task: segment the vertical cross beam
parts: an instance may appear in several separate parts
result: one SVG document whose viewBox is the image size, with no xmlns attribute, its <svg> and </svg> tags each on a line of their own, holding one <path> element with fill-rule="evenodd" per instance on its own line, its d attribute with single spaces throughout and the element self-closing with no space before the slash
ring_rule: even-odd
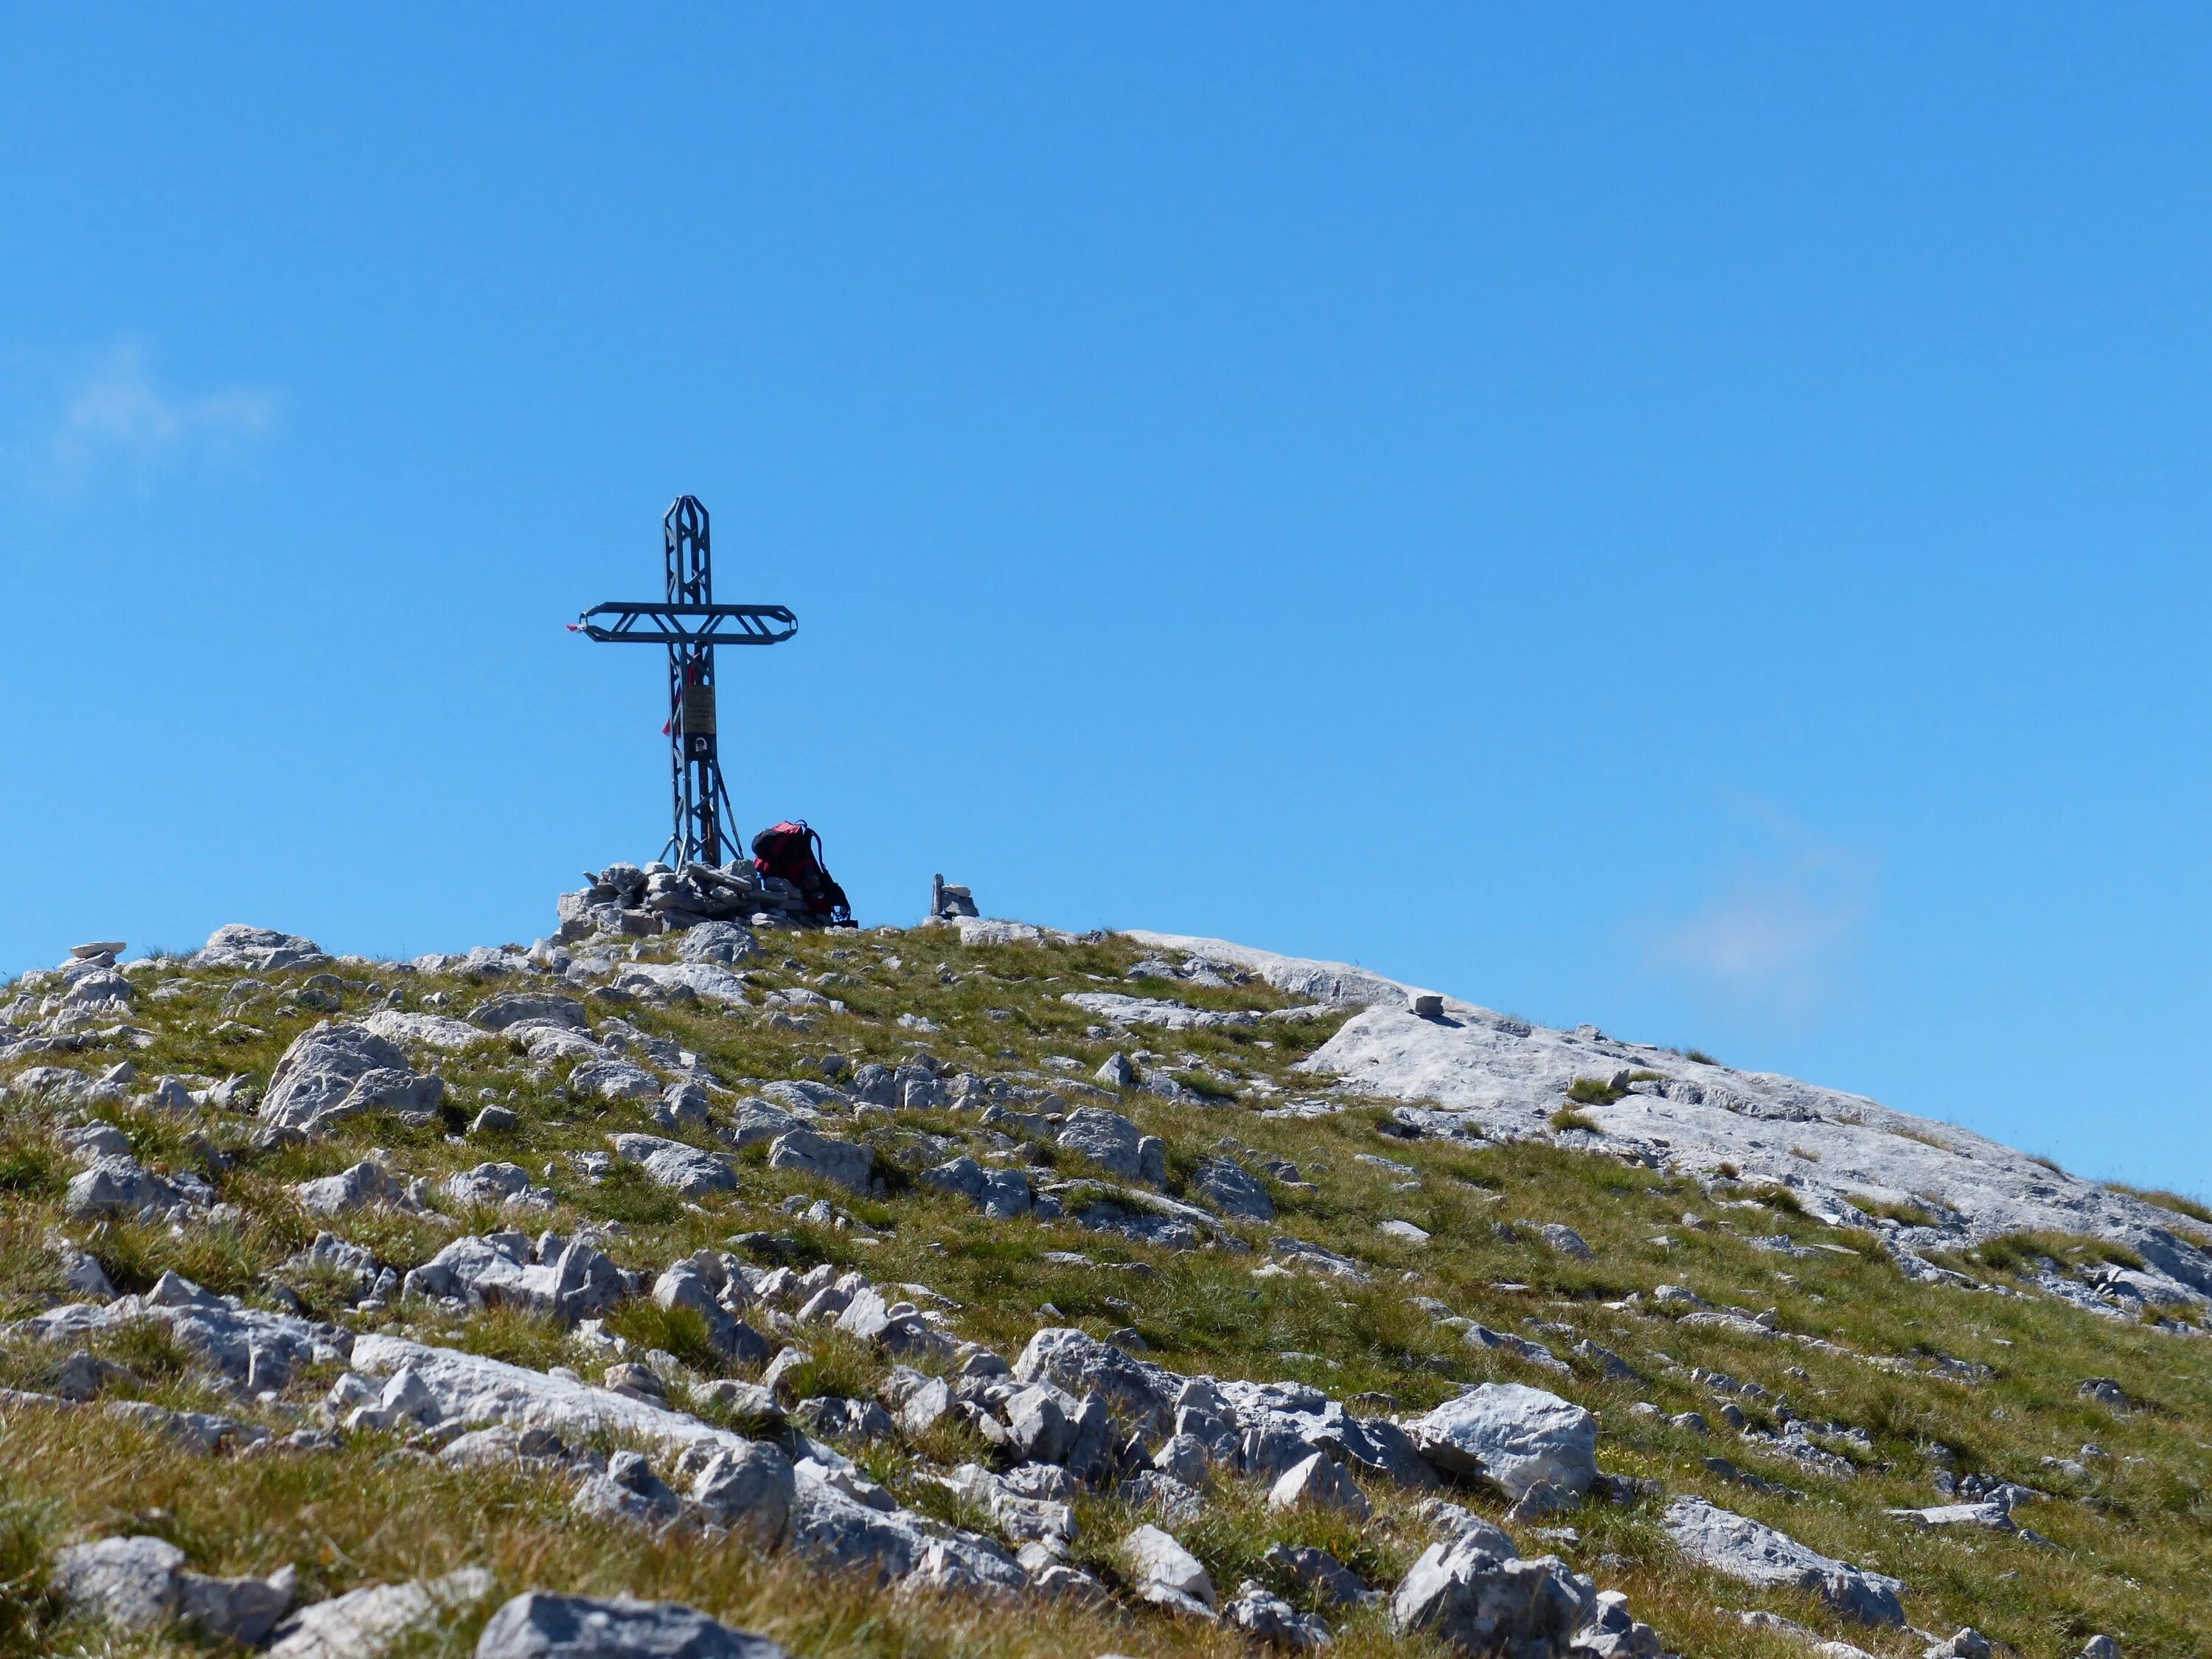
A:
<svg viewBox="0 0 2212 1659">
<path fill-rule="evenodd" d="M 723 860 L 722 836 L 732 817 L 719 761 L 714 646 L 703 639 L 670 643 L 668 659 L 673 831 L 663 855 L 675 868 L 693 861 L 719 866 Z M 697 498 L 685 495 L 672 503 L 664 519 L 666 602 L 671 605 L 713 606 L 709 514 Z"/>
</svg>

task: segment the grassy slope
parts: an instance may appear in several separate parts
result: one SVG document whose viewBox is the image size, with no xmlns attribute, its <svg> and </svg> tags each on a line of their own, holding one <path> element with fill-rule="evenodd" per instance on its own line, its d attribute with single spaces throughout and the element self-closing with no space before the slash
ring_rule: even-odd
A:
<svg viewBox="0 0 2212 1659">
<path fill-rule="evenodd" d="M 2074 1655 L 2090 1632 L 2113 1633 L 2130 1656 L 2212 1649 L 2202 1567 L 2212 1555 L 2212 1396 L 2197 1345 L 2052 1304 L 1906 1283 L 1867 1240 L 1694 1182 L 1547 1145 L 1472 1147 L 1386 1138 L 1379 1106 L 1310 1121 L 1261 1120 L 1254 1079 L 1311 1093 L 1291 1066 L 1333 1029 L 1329 1020 L 1136 1037 L 1233 1099 L 1200 1107 L 1129 1095 L 1123 1109 L 1169 1143 L 1176 1182 L 1224 1138 L 1298 1162 L 1312 1189 L 1275 1188 L 1279 1223 L 1245 1230 L 1258 1251 L 1285 1232 L 1361 1259 L 1372 1280 L 1253 1277 L 1262 1254 L 1158 1251 L 1066 1224 L 991 1222 L 924 1188 L 848 1207 L 889 1236 L 872 1244 L 836 1229 L 794 1228 L 776 1206 L 803 1185 L 749 1159 L 739 1190 L 692 1207 L 625 1178 L 592 1188 L 555 1169 L 563 1210 L 528 1227 L 619 1218 L 624 1265 L 647 1269 L 751 1228 L 795 1231 L 806 1254 L 951 1297 L 960 1332 L 1013 1355 L 1041 1322 L 1139 1330 L 1157 1360 L 1182 1370 L 1314 1382 L 1338 1397 L 1372 1389 L 1417 1412 L 1472 1380 L 1507 1376 L 1566 1392 L 1601 1416 L 1601 1465 L 1760 1516 L 1820 1549 L 1906 1579 L 1912 1621 L 1940 1632 L 1969 1622 L 2029 1656 Z M 809 1654 L 1231 1652 L 1237 1640 L 1139 1613 L 921 1602 L 834 1585 L 732 1545 L 715 1551 L 569 1519 L 564 1486 L 549 1478 L 453 1474 L 368 1437 L 336 1457 L 200 1459 L 90 1416 L 15 1413 L 0 1431 L 0 1647 L 19 1651 L 191 1652 L 181 1636 L 129 1645 L 57 1623 L 33 1591 L 40 1561 L 71 1538 L 151 1529 L 175 1537 L 203 1571 L 265 1571 L 289 1559 L 320 1593 L 481 1561 L 503 1584 L 680 1598 Z M 851 1007 L 800 1032 L 694 1006 L 623 1009 L 639 1026 L 678 1037 L 729 1082 L 801 1075 L 823 1053 L 896 1061 L 923 1041 L 952 1068 L 1047 1080 L 1048 1054 L 1094 1065 L 1121 1042 L 1091 1040 L 1064 990 L 1146 990 L 1214 1007 L 1267 1009 L 1285 1000 L 1263 987 L 1123 986 L 1135 949 L 1122 942 L 964 949 L 933 931 L 772 939 L 757 986 L 816 984 Z M 126 1290 L 171 1267 L 212 1288 L 259 1298 L 259 1275 L 313 1237 L 284 1185 L 345 1167 L 376 1145 L 416 1176 L 508 1158 L 538 1173 L 559 1150 L 604 1148 L 610 1131 L 652 1127 L 643 1108 L 568 1103 L 500 1044 L 441 1063 L 457 1104 L 494 1089 L 522 1114 L 517 1134 L 465 1140 L 375 1119 L 312 1147 L 247 1154 L 252 1121 L 108 1113 L 156 1167 L 201 1169 L 250 1219 L 239 1230 L 70 1226 Z M 1802 1651 L 1717 1611 L 1759 1605 L 1879 1649 L 1797 1594 L 1754 1595 L 1679 1565 L 1647 1505 L 1585 1508 L 1560 1552 L 1631 1598 L 1674 1650 L 1706 1656 Z M 321 1016 L 281 994 L 302 975 L 264 975 L 277 992 L 234 1012 L 264 1035 L 217 1042 L 222 974 L 166 1002 L 146 994 L 178 969 L 141 969 L 138 1024 L 158 1035 L 141 1072 L 266 1073 L 289 1040 Z M 43 1113 L 18 1101 L 0 1125 L 0 1312 L 33 1312 L 60 1290 L 45 1249 L 67 1172 Z M 1253 1494 L 1229 1492 L 1184 1535 L 1227 1593 L 1276 1538 L 1321 1540 L 1387 1583 L 1424 1541 L 1408 1503 L 1384 1492 L 1364 1536 L 1325 1521 L 1269 1516 Z M 1693 1365 L 1754 1381 L 1805 1414 L 1867 1429 L 1876 1452 L 1856 1480 L 1831 1481 L 1718 1427 L 1718 1398 L 1682 1374 Z M 1926 1448 L 1940 1442 L 1970 1469 L 2069 1492 L 2019 1512 L 2056 1550 L 1995 1535 L 1917 1533 L 1883 1510 L 1935 1502 Z M 1996 1379 L 1974 1387 L 1802 1346 L 1678 1326 L 1648 1304 L 1664 1280 L 1872 1357 L 1949 1356 L 1990 1365 Z M 1416 1295 L 1566 1352 L 1584 1335 L 1624 1356 L 1648 1381 L 1569 1380 L 1475 1349 L 1408 1305 Z M 505 1313 L 451 1324 L 402 1308 L 362 1321 L 543 1365 L 602 1366 L 552 1327 Z M 863 1461 L 913 1504 L 951 1513 L 915 1471 L 976 1453 L 946 1439 L 872 1449 Z M 162 1401 L 238 1412 L 143 1335 L 113 1345 Z M 401 1216 L 356 1215 L 335 1228 L 404 1271 L 447 1236 Z M 884 1155 L 921 1167 L 912 1134 L 976 1135 L 973 1115 L 906 1113 L 868 1129 Z M 351 970 L 457 1012 L 508 985 Z M 1129 1515 L 1106 1499 L 1085 1501 L 1079 1559 L 1104 1569 Z M 1338 1654 L 1418 1652 L 1366 1613 L 1338 1620 Z M 2075 1397 L 2080 1380 L 2110 1376 L 2148 1408 L 2121 1417 Z M 1597 1252 L 1577 1262 L 1505 1222 L 1566 1222 Z M 58 1355 L 0 1348 L 0 1383 L 36 1388 Z M 1759 1496 L 1705 1469 L 1715 1454 L 1807 1495 Z M 1776 1231 L 1859 1252 L 1783 1258 L 1743 1241 Z M 2040 1466 L 2088 1441 L 2112 1455 L 2071 1484 Z M 881 1370 L 871 1355 L 821 1350 L 823 1370 L 856 1385 Z M 1434 1237 L 1408 1248 L 1375 1231 L 1395 1216 Z M 1668 1427 L 1665 1416 L 1697 1409 L 1716 1423 L 1710 1437 Z M 894 1023 L 918 1012 L 945 1028 L 922 1039 Z M 1096 1267 L 1043 1262 L 1047 1250 L 1082 1251 Z M 1417 1179 L 1357 1160 L 1364 1152 L 1413 1166 Z M 308 1403 L 328 1379 L 303 1376 L 291 1393 Z"/>
</svg>

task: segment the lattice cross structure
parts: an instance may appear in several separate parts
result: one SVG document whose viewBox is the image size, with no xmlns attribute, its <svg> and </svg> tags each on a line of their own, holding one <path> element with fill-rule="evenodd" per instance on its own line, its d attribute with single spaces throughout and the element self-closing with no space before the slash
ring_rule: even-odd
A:
<svg viewBox="0 0 2212 1659">
<path fill-rule="evenodd" d="M 666 645 L 668 651 L 668 695 L 673 830 L 661 856 L 676 869 L 692 862 L 717 865 L 742 850 L 719 757 L 714 653 L 716 646 L 766 646 L 784 642 L 798 631 L 793 611 L 781 605 L 717 604 L 713 600 L 709 514 L 696 496 L 684 495 L 672 503 L 664 518 L 665 596 L 662 601 L 609 601 L 584 612 L 571 629 L 595 641 Z"/>
</svg>

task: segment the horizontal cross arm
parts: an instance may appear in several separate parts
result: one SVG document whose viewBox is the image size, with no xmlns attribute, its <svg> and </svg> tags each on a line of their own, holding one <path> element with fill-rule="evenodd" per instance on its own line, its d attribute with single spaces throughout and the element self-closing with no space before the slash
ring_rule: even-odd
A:
<svg viewBox="0 0 2212 1659">
<path fill-rule="evenodd" d="M 594 641 L 662 644 L 725 645 L 771 645 L 790 639 L 798 629 L 794 613 L 783 605 L 679 604 L 661 601 L 608 602 L 583 613 L 574 629 Z"/>
</svg>

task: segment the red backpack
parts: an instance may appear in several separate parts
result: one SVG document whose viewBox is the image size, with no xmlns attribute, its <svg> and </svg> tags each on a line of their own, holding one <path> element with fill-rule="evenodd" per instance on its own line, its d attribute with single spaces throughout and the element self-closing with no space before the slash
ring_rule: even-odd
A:
<svg viewBox="0 0 2212 1659">
<path fill-rule="evenodd" d="M 777 877 L 792 883 L 802 893 L 811 911 L 836 927 L 854 926 L 848 896 L 826 870 L 821 857 L 821 837 L 803 820 L 781 822 L 757 833 L 751 842 L 755 867 L 763 876 Z"/>
</svg>

